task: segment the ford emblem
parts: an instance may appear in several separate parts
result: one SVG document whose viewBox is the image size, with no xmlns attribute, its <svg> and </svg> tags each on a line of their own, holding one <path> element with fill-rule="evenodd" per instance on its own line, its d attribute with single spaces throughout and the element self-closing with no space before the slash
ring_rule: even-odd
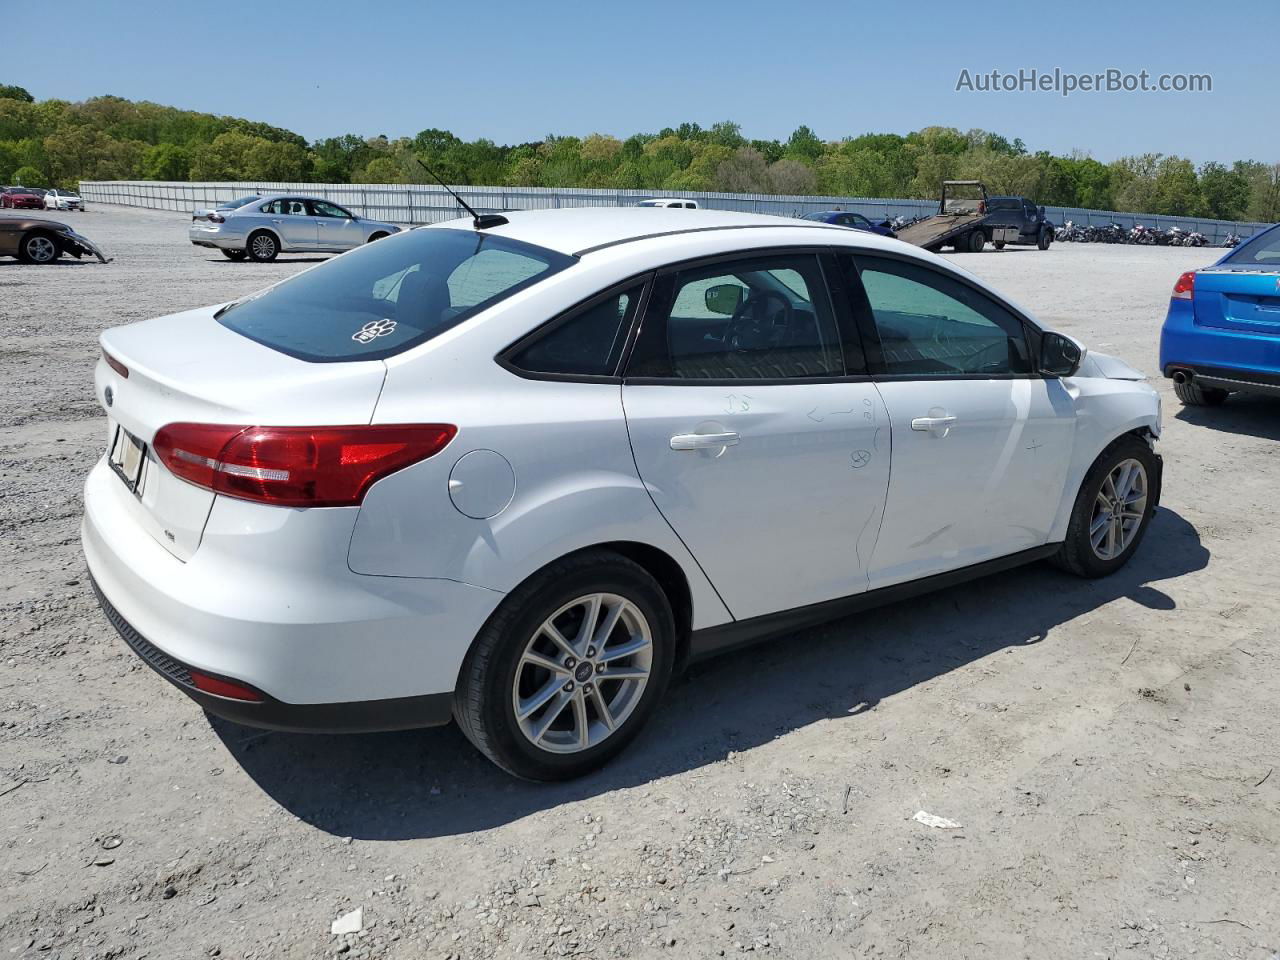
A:
<svg viewBox="0 0 1280 960">
<path fill-rule="evenodd" d="M 114 395 L 112 387 L 109 384 L 104 391 L 104 400 L 107 407 L 111 407 L 113 403 Z"/>
</svg>

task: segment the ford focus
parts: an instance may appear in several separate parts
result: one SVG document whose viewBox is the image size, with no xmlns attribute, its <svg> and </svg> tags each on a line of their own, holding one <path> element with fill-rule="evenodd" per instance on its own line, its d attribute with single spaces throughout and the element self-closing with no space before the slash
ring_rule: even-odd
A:
<svg viewBox="0 0 1280 960">
<path fill-rule="evenodd" d="M 349 252 L 244 299 L 106 330 L 94 385 L 107 417 L 104 454 L 87 479 L 82 541 L 94 586 L 107 617 L 138 656 L 208 711 L 250 725 L 297 731 L 386 731 L 456 722 L 478 749 L 510 773 L 535 780 L 580 776 L 623 750 L 657 708 L 670 678 L 691 660 L 930 589 L 1045 558 L 1082 577 L 1107 576 L 1131 559 L 1160 500 L 1159 397 L 1136 370 L 1043 327 L 1011 300 L 936 256 L 892 239 L 807 221 L 706 211 L 589 209 L 515 213 L 417 228 Z"/>
</svg>

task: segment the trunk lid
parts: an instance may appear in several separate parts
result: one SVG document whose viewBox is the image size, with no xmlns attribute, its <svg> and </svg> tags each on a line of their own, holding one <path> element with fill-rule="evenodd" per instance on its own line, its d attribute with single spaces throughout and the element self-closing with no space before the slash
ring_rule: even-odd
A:
<svg viewBox="0 0 1280 960">
<path fill-rule="evenodd" d="M 1193 300 L 1195 321 L 1197 325 L 1280 337 L 1280 271 L 1273 267 L 1223 264 L 1199 270 L 1196 275 Z"/>
<path fill-rule="evenodd" d="M 150 449 L 158 429 L 175 422 L 259 425 L 348 425 L 369 423 L 386 374 L 383 362 L 309 363 L 288 356 L 231 331 L 215 320 L 216 307 L 207 307 L 107 330 L 100 338 L 103 350 L 129 370 L 126 378 L 101 359 L 95 372 L 96 394 L 109 417 L 108 454 L 115 447 L 129 467 L 117 427 L 147 446 L 137 476 L 137 491 L 131 491 L 124 470 L 119 470 L 119 494 L 131 500 L 134 517 L 159 543 L 180 559 L 189 559 L 197 549 L 215 494 L 173 476 Z"/>
</svg>

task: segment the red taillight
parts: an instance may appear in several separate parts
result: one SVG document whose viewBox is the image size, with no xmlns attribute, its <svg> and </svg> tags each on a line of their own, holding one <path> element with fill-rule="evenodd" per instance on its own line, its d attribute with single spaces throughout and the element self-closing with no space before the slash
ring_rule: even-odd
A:
<svg viewBox="0 0 1280 960">
<path fill-rule="evenodd" d="M 127 379 L 129 376 L 129 370 L 124 364 L 104 350 L 102 350 L 102 357 L 109 367 L 122 377 Z"/>
<path fill-rule="evenodd" d="M 225 222 L 225 218 L 221 215 L 215 212 L 212 212 L 208 214 L 207 218 L 210 222 L 219 223 Z"/>
<path fill-rule="evenodd" d="M 1173 288 L 1172 295 L 1173 299 L 1193 300 L 1194 291 L 1195 271 L 1188 271 L 1180 275 Z"/>
<path fill-rule="evenodd" d="M 221 494 L 285 507 L 359 506 L 368 488 L 380 478 L 439 453 L 458 431 L 454 425 L 437 424 L 318 427 L 276 427 L 174 423 L 160 429 L 152 442 L 157 456 L 176 477 Z"/>
<path fill-rule="evenodd" d="M 189 670 L 190 675 L 193 685 L 198 689 L 221 697 L 250 702 L 262 702 L 264 698 L 259 692 L 243 685 L 201 673 L 195 670 Z"/>
</svg>

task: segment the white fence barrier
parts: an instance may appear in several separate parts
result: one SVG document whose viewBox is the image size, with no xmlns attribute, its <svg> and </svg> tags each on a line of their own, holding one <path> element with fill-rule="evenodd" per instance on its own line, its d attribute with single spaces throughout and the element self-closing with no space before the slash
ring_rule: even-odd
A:
<svg viewBox="0 0 1280 960">
<path fill-rule="evenodd" d="M 249 182 L 82 181 L 79 188 L 85 201 L 180 211 L 212 206 L 248 194 L 294 193 L 325 198 L 368 218 L 416 225 L 464 216 L 462 208 L 439 185 L 347 184 Z M 704 208 L 769 214 L 793 217 L 838 207 L 858 212 L 874 220 L 931 215 L 937 211 L 937 202 L 929 200 L 713 193 L 705 192 L 486 186 L 457 186 L 456 191 L 480 213 L 590 206 L 629 206 L 654 195 L 694 199 Z M 1139 222 L 1158 231 L 1173 227 L 1203 233 L 1211 244 L 1221 244 L 1230 233 L 1247 238 L 1268 224 L 1046 206 L 1046 214 L 1055 224 L 1070 220 L 1082 226 L 1118 223 L 1128 229 Z"/>
</svg>

